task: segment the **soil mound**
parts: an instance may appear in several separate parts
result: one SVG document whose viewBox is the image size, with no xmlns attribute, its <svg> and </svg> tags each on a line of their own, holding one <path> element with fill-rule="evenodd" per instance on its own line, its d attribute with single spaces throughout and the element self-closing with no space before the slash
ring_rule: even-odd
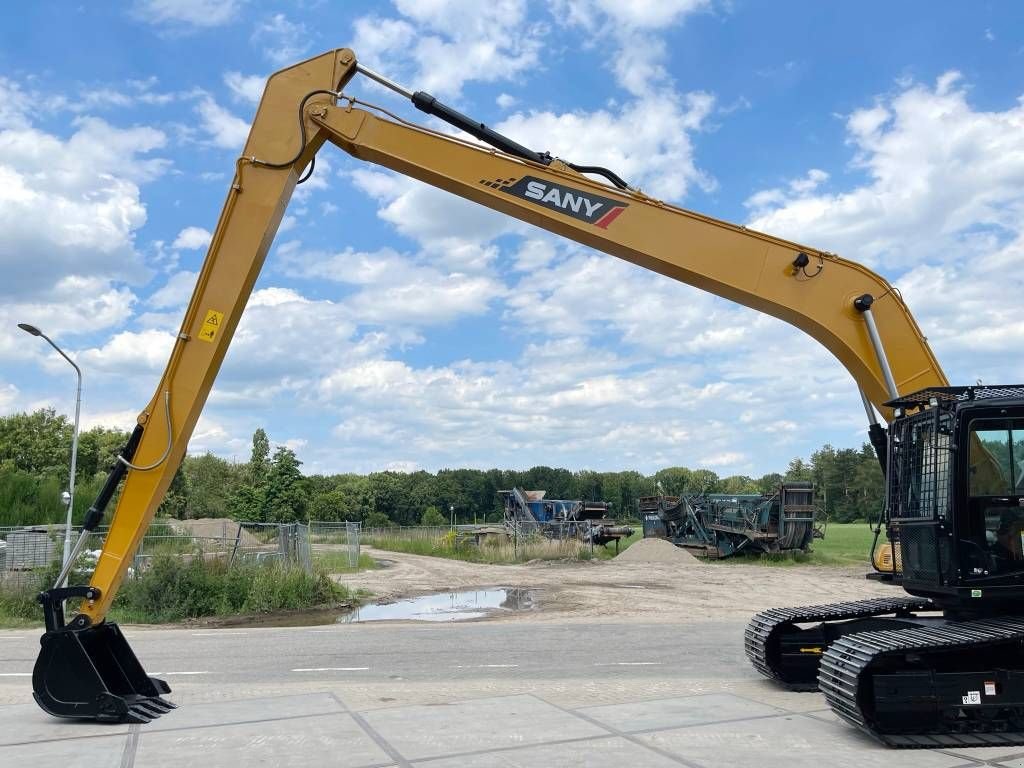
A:
<svg viewBox="0 0 1024 768">
<path fill-rule="evenodd" d="M 178 520 L 173 523 L 178 530 L 186 535 L 204 538 L 214 538 L 235 539 L 239 532 L 239 524 L 235 521 L 230 519 L 202 518 L 203 519 Z M 243 527 L 239 541 L 240 546 L 244 548 L 252 548 L 260 546 L 260 540 L 250 532 Z"/>
<path fill-rule="evenodd" d="M 613 560 L 619 562 L 656 563 L 669 563 L 686 566 L 700 564 L 699 560 L 687 551 L 665 540 L 656 538 L 646 538 L 637 541 Z"/>
</svg>

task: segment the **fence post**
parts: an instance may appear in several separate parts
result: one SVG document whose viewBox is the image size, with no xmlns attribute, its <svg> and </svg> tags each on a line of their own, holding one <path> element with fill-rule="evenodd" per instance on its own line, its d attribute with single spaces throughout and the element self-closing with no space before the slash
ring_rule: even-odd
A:
<svg viewBox="0 0 1024 768">
<path fill-rule="evenodd" d="M 242 531 L 242 523 L 238 521 L 236 535 L 229 562 L 229 567 L 232 566 L 240 543 Z"/>
<path fill-rule="evenodd" d="M 360 552 L 360 544 L 361 522 L 346 522 L 346 541 L 348 548 L 348 553 L 349 567 L 354 568 L 358 567 Z"/>
<path fill-rule="evenodd" d="M 310 529 L 308 525 L 304 524 L 296 524 L 296 549 L 297 559 L 299 564 L 307 574 L 312 574 L 312 559 Z"/>
</svg>

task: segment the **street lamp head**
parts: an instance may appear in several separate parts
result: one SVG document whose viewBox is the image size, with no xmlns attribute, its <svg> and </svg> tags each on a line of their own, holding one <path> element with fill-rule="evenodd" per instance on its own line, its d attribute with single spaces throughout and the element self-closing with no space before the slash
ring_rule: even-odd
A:
<svg viewBox="0 0 1024 768">
<path fill-rule="evenodd" d="M 42 332 L 36 327 L 32 325 L 25 323 L 19 323 L 18 326 L 21 329 L 34 336 L 41 336 Z"/>
</svg>

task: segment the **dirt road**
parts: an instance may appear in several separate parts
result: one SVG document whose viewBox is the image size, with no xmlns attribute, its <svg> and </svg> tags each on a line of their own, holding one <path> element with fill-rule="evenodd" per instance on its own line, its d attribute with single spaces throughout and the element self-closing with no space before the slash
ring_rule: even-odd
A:
<svg viewBox="0 0 1024 768">
<path fill-rule="evenodd" d="M 747 617 L 766 608 L 841 601 L 897 594 L 899 588 L 866 581 L 863 570 L 805 566 L 770 567 L 742 564 L 700 564 L 683 567 L 674 564 L 609 561 L 573 562 L 537 562 L 519 565 L 488 565 L 363 548 L 387 567 L 334 578 L 348 587 L 366 589 L 379 599 L 394 599 L 438 592 L 503 586 L 539 589 L 539 610 L 495 619 L 538 622 L 576 620 L 671 622 Z"/>
</svg>

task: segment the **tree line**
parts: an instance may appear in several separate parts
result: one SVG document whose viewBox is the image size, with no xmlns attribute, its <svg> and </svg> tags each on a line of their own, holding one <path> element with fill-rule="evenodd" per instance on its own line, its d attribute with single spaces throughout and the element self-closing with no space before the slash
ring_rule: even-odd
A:
<svg viewBox="0 0 1024 768">
<path fill-rule="evenodd" d="M 878 516 L 883 497 L 883 478 L 872 448 L 866 443 L 858 449 L 836 449 L 828 444 L 806 459 L 794 458 L 784 472 L 770 473 L 757 478 L 741 475 L 722 477 L 710 470 L 668 467 L 649 475 L 629 470 L 615 472 L 577 471 L 541 466 L 523 470 L 443 469 L 437 472 L 374 472 L 367 474 L 303 475 L 297 454 L 286 446 L 274 446 L 264 429 L 256 429 L 248 462 L 231 462 L 209 453 L 185 457 L 157 514 L 177 518 L 225 518 L 260 522 L 333 521 L 361 521 L 367 526 L 446 524 L 453 513 L 457 523 L 499 521 L 503 515 L 498 490 L 514 488 L 546 490 L 548 497 L 612 502 L 614 515 L 621 520 L 635 517 L 639 497 L 661 493 L 673 495 L 700 493 L 772 493 L 783 480 L 813 481 L 818 501 L 832 520 L 842 522 Z M 63 522 L 66 511 L 59 496 L 66 487 L 72 432 L 68 419 L 51 409 L 0 417 L 0 526 Z M 80 522 L 129 433 L 97 427 L 80 433 L 74 519 Z"/>
</svg>

